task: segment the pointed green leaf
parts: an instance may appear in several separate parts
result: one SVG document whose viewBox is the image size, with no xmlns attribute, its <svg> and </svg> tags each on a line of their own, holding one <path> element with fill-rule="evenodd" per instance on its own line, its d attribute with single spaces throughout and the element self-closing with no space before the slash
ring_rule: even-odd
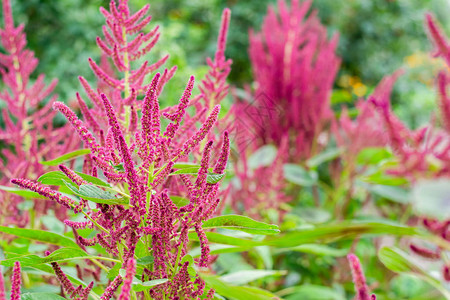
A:
<svg viewBox="0 0 450 300">
<path fill-rule="evenodd" d="M 307 187 L 312 186 L 316 184 L 318 179 L 318 175 L 317 172 L 313 171 L 309 171 L 305 169 L 299 165 L 293 164 L 285 164 L 283 167 L 285 179 L 293 183 L 303 186 Z"/>
<path fill-rule="evenodd" d="M 254 287 L 237 286 L 226 283 L 221 280 L 216 276 L 212 276 L 201 274 L 200 275 L 207 285 L 215 289 L 217 293 L 229 299 L 234 300 L 250 300 L 248 299 L 257 300 L 268 300 L 279 299 L 276 295 L 271 293 L 268 291 Z"/>
<path fill-rule="evenodd" d="M 257 168 L 271 165 L 275 159 L 277 154 L 277 149 L 275 146 L 271 145 L 266 145 L 264 146 L 263 146 L 257 150 L 249 157 L 248 161 L 248 165 L 250 169 L 255 169 Z"/>
<path fill-rule="evenodd" d="M 430 274 L 429 274 L 423 269 L 419 266 L 415 264 L 414 259 L 410 255 L 403 251 L 399 249 L 391 247 L 384 247 L 379 251 L 378 256 L 381 261 L 386 267 L 392 271 L 399 273 L 407 273 L 413 275 L 422 279 L 426 281 L 432 285 L 444 295 L 448 299 L 450 299 L 450 291 L 445 288 L 440 281 Z"/>
<path fill-rule="evenodd" d="M 280 232 L 280 231 L 277 225 L 269 224 L 257 221 L 245 216 L 233 215 L 225 215 L 213 218 L 212 218 L 204 222 L 202 226 L 204 229 L 215 228 L 223 228 L 242 231 L 253 234 L 258 234 L 267 235 L 276 234 Z"/>
<path fill-rule="evenodd" d="M 313 243 L 325 243 L 341 239 L 350 239 L 363 234 L 384 234 L 414 236 L 422 236 L 425 234 L 416 228 L 385 223 L 377 222 L 341 222 L 343 223 L 320 226 L 315 228 L 292 231 L 280 236 L 272 237 L 267 237 L 264 243 L 275 246 L 282 247 L 293 247 L 304 244 Z"/>
<path fill-rule="evenodd" d="M 116 197 L 114 193 L 109 191 L 106 191 L 99 187 L 94 185 L 81 185 L 78 189 L 66 181 L 63 181 L 70 190 L 76 195 L 84 199 L 89 200 L 95 203 L 107 204 L 112 205 L 122 205 L 129 204 L 129 200 L 124 197 L 119 197 L 121 198 Z M 107 188 L 110 190 L 112 189 Z"/>
<path fill-rule="evenodd" d="M 44 174 L 39 177 L 37 181 L 41 183 L 41 184 L 59 186 L 64 185 L 64 180 L 69 180 L 69 179 L 63 172 L 59 171 L 52 171 Z"/>
<path fill-rule="evenodd" d="M 220 181 L 225 175 L 225 173 L 221 174 L 209 173 L 207 175 L 207 183 L 212 184 L 214 184 Z"/>
<path fill-rule="evenodd" d="M 321 256 L 342 257 L 348 254 L 349 250 L 347 249 L 337 249 L 326 245 L 318 244 L 305 244 L 294 247 L 280 249 L 280 251 L 292 251 L 299 252 L 308 253 Z"/>
<path fill-rule="evenodd" d="M 239 246 L 248 247 L 259 246 L 263 244 L 260 242 L 235 237 L 221 234 L 214 232 L 206 232 L 206 235 L 210 243 L 214 243 L 228 245 Z M 195 241 L 199 241 L 197 234 L 195 232 L 191 232 L 188 236 L 189 236 L 189 240 Z"/>
<path fill-rule="evenodd" d="M 385 148 L 369 147 L 371 148 L 366 148 L 359 152 L 359 153 L 356 158 L 357 163 L 361 165 L 375 165 L 386 159 L 392 158 L 393 156 L 391 152 L 386 148 Z"/>
<path fill-rule="evenodd" d="M 59 295 L 51 293 L 43 292 L 39 292 L 35 293 L 24 293 L 20 295 L 21 299 L 22 300 L 63 300 L 67 298 L 64 298 Z"/>
<path fill-rule="evenodd" d="M 21 228 L 14 228 L 10 227 L 0 226 L 0 232 L 1 232 L 29 239 L 51 244 L 60 246 L 71 247 L 78 247 L 78 245 L 71 239 L 67 237 L 54 233 L 42 230 L 31 229 Z"/>
<path fill-rule="evenodd" d="M 253 270 L 242 270 L 224 275 L 220 277 L 220 280 L 226 283 L 237 285 L 243 285 L 262 278 L 273 276 L 279 276 L 286 275 L 288 271 L 272 270 L 259 270 L 255 269 Z"/>
<path fill-rule="evenodd" d="M 1 260 L 0 264 L 6 266 L 13 266 L 16 261 L 20 262 L 22 266 L 31 266 L 53 262 L 57 262 L 78 259 L 83 259 L 89 257 L 89 256 L 86 252 L 79 248 L 62 248 L 56 250 L 49 255 L 44 257 L 41 257 L 37 255 L 32 254 L 16 257 L 9 259 Z"/>
<path fill-rule="evenodd" d="M 152 256 L 144 256 L 146 257 L 141 257 L 136 260 L 136 263 L 140 265 L 148 265 L 153 263 L 154 259 L 154 257 Z"/>
<path fill-rule="evenodd" d="M 164 283 L 168 281 L 167 277 L 163 279 L 159 279 L 148 281 L 141 283 L 133 283 L 132 288 L 135 292 L 139 292 L 151 289 L 153 287 Z"/>
<path fill-rule="evenodd" d="M 187 199 L 179 196 L 170 196 L 171 201 L 179 208 L 185 206 L 189 204 L 191 202 Z"/>
<path fill-rule="evenodd" d="M 75 173 L 81 177 L 86 181 L 89 183 L 94 184 L 92 185 L 97 185 L 106 187 L 110 187 L 110 184 L 96 177 L 90 175 L 75 171 Z"/>
<path fill-rule="evenodd" d="M 322 152 L 312 157 L 306 161 L 306 165 L 310 168 L 314 168 L 325 162 L 332 160 L 336 158 L 343 152 L 342 149 L 337 148 L 333 148 Z"/>
<path fill-rule="evenodd" d="M 40 161 L 41 164 L 49 166 L 56 166 L 63 163 L 63 162 L 71 160 L 84 155 L 92 153 L 90 149 L 80 149 L 82 150 L 77 150 L 63 155 L 59 157 L 52 160 L 46 161 Z"/>
</svg>

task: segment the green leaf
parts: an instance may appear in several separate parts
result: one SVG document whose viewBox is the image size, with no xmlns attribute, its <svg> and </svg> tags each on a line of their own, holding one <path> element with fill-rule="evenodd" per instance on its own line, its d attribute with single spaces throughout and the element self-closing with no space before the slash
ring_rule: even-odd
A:
<svg viewBox="0 0 450 300">
<path fill-rule="evenodd" d="M 416 228 L 377 222 L 341 222 L 343 223 L 320 226 L 311 229 L 297 230 L 275 237 L 269 237 L 263 242 L 266 244 L 281 247 L 293 247 L 304 244 L 313 243 L 325 243 L 341 239 L 350 239 L 363 234 L 384 234 L 414 236 L 426 235 Z"/>
<path fill-rule="evenodd" d="M 180 170 L 175 171 L 169 174 L 169 176 L 184 174 L 190 175 L 197 176 L 200 169 L 200 167 L 196 166 L 197 167 L 183 168 Z M 207 174 L 207 183 L 214 184 L 220 181 L 225 175 L 225 173 L 221 174 L 211 173 L 211 172 Z M 210 170 L 212 170 L 211 167 Z"/>
<path fill-rule="evenodd" d="M 212 173 L 208 173 L 207 176 L 207 183 L 212 184 L 214 184 L 220 181 L 225 175 L 225 173 L 221 174 Z"/>
<path fill-rule="evenodd" d="M 75 171 L 75 173 L 81 177 L 86 181 L 93 184 L 93 185 L 97 185 L 106 187 L 110 187 L 110 184 L 96 177 L 90 175 Z"/>
<path fill-rule="evenodd" d="M 173 165 L 173 168 L 178 169 L 192 168 L 195 167 L 200 168 L 200 165 L 194 164 L 196 163 L 186 162 L 178 162 Z"/>
<path fill-rule="evenodd" d="M 248 299 L 257 300 L 268 300 L 279 299 L 276 295 L 269 292 L 265 290 L 253 287 L 249 287 L 235 286 L 221 281 L 218 277 L 214 276 L 209 276 L 204 274 L 200 274 L 200 275 L 207 285 L 215 289 L 217 293 L 229 299 L 236 300 L 250 300 Z"/>
<path fill-rule="evenodd" d="M 107 274 L 107 278 L 110 280 L 114 280 L 115 276 L 116 278 L 118 274 L 119 276 L 119 272 L 122 267 L 122 264 L 120 263 L 118 263 L 114 265 L 115 266 L 111 268 Z"/>
<path fill-rule="evenodd" d="M 330 287 L 315 285 L 307 284 L 303 284 L 303 285 L 290 288 L 281 291 L 277 294 L 283 295 L 284 300 L 295 300 L 299 299 L 306 300 L 345 300 L 346 298 L 340 293 L 336 290 Z M 286 294 L 289 296 L 284 296 Z"/>
<path fill-rule="evenodd" d="M 36 180 L 42 184 L 58 186 L 64 185 L 64 180 L 68 180 L 68 178 L 63 172 L 59 171 L 52 171 L 44 174 L 40 176 L 40 177 Z"/>
<path fill-rule="evenodd" d="M 162 284 L 168 281 L 169 280 L 165 278 L 163 279 L 157 279 L 140 283 L 133 283 L 132 288 L 135 292 L 139 292 L 150 289 L 155 286 Z"/>
<path fill-rule="evenodd" d="M 325 162 L 332 160 L 336 158 L 343 152 L 342 149 L 337 148 L 333 148 L 322 152 L 312 157 L 306 161 L 306 165 L 310 168 L 314 168 Z"/>
<path fill-rule="evenodd" d="M 215 243 L 220 244 L 237 246 L 250 247 L 263 245 L 261 242 L 250 240 L 239 238 L 221 234 L 214 232 L 207 232 L 205 233 L 210 243 Z M 195 241 L 199 241 L 197 234 L 195 232 L 191 232 L 188 236 L 189 236 L 189 240 Z"/>
<path fill-rule="evenodd" d="M 38 292 L 40 293 L 24 293 L 20 295 L 21 299 L 22 300 L 63 300 L 67 298 L 60 297 L 62 296 L 56 294 L 43 292 Z"/>
<path fill-rule="evenodd" d="M 420 181 L 412 188 L 411 198 L 414 210 L 421 215 L 425 215 L 429 217 L 436 218 L 440 220 L 445 220 L 450 219 L 450 179 L 438 179 L 436 180 L 426 180 Z"/>
<path fill-rule="evenodd" d="M 293 164 L 286 164 L 283 166 L 284 172 L 284 178 L 290 182 L 303 186 L 307 187 L 312 186 L 316 184 L 318 179 L 318 175 L 317 172 L 313 171 L 308 171 L 299 165 Z"/>
<path fill-rule="evenodd" d="M 254 169 L 271 165 L 274 161 L 276 157 L 277 153 L 277 149 L 275 146 L 271 145 L 266 145 L 261 147 L 252 154 L 248 159 L 248 165 L 250 169 Z"/>
<path fill-rule="evenodd" d="M 129 200 L 124 197 L 119 197 L 121 198 L 116 197 L 114 193 L 109 191 L 106 191 L 99 187 L 94 185 L 81 185 L 78 189 L 69 183 L 65 181 L 63 181 L 70 190 L 76 195 L 84 199 L 92 201 L 92 202 L 113 205 L 120 205 L 129 204 Z"/>
<path fill-rule="evenodd" d="M 40 264 L 44 264 L 52 262 L 65 261 L 88 258 L 90 256 L 86 252 L 79 248 L 62 248 L 56 250 L 49 255 L 44 257 L 41 257 L 33 254 L 25 255 L 9 259 L 1 260 L 0 264 L 6 266 L 13 266 L 16 261 L 20 262 L 22 266 L 32 266 Z"/>
<path fill-rule="evenodd" d="M 408 254 L 399 249 L 384 247 L 379 251 L 378 256 L 381 262 L 390 270 L 394 272 L 400 273 L 405 272 L 421 272 L 421 269 L 415 266 L 412 262 L 411 257 L 408 257 Z"/>
<path fill-rule="evenodd" d="M 407 190 L 403 188 L 397 186 L 377 185 L 366 185 L 367 189 L 374 194 L 383 198 L 394 201 L 395 202 L 405 204 L 409 202 L 409 194 Z"/>
<path fill-rule="evenodd" d="M 414 259 L 410 255 L 399 249 L 387 247 L 384 247 L 379 251 L 378 256 L 381 262 L 390 270 L 394 272 L 401 273 L 405 273 L 413 275 L 422 279 L 426 281 L 432 285 L 438 290 L 448 299 L 450 299 L 450 291 L 445 288 L 438 279 L 429 274 L 423 269 L 414 263 Z"/>
<path fill-rule="evenodd" d="M 391 176 L 384 173 L 381 170 L 377 172 L 366 176 L 362 176 L 361 180 L 368 183 L 389 186 L 397 186 L 404 185 L 408 183 L 408 181 L 406 178 L 398 177 Z"/>
<path fill-rule="evenodd" d="M 253 234 L 270 235 L 279 233 L 280 231 L 277 225 L 269 224 L 257 221 L 245 216 L 233 215 L 225 215 L 213 218 L 212 218 L 204 222 L 202 226 L 204 229 L 215 228 L 223 228 L 242 231 Z"/>
<path fill-rule="evenodd" d="M 213 255 L 225 253 L 229 253 L 242 252 L 247 251 L 253 247 L 243 247 L 227 245 L 217 244 L 212 244 L 209 246 L 210 250 L 210 254 Z M 197 247 L 188 252 L 193 257 L 200 257 L 201 253 L 201 247 Z"/>
<path fill-rule="evenodd" d="M 180 170 L 178 170 L 170 173 L 170 175 L 188 174 L 193 175 L 197 175 L 199 170 L 200 170 L 200 166 L 197 166 L 193 167 L 183 168 Z"/>
<path fill-rule="evenodd" d="M 154 261 L 154 257 L 152 256 L 144 256 L 146 257 L 141 257 L 136 260 L 136 263 L 140 265 L 148 265 L 153 263 Z"/>
<path fill-rule="evenodd" d="M 337 249 L 326 245 L 318 244 L 305 244 L 294 247 L 279 249 L 282 251 L 291 251 L 307 253 L 322 256 L 341 257 L 346 255 L 349 251 L 348 249 Z"/>
<path fill-rule="evenodd" d="M 40 161 L 41 164 L 49 166 L 56 166 L 63 163 L 63 162 L 71 160 L 84 155 L 92 153 L 90 149 L 80 149 L 82 150 L 77 150 L 63 155 L 59 157 L 52 160 L 46 161 Z"/>
<path fill-rule="evenodd" d="M 252 270 L 242 270 L 224 275 L 220 277 L 220 280 L 226 283 L 237 285 L 243 285 L 256 280 L 267 277 L 274 276 L 279 276 L 286 275 L 288 271 L 270 270 L 261 270 L 256 269 Z"/>
<path fill-rule="evenodd" d="M 331 216 L 330 212 L 327 211 L 323 209 L 314 207 L 302 207 L 294 210 L 295 214 L 307 222 L 315 224 L 324 223 L 330 220 L 332 216 Z"/>
<path fill-rule="evenodd" d="M 191 202 L 187 199 L 179 196 L 170 196 L 170 198 L 172 201 L 178 208 L 183 207 L 189 204 Z"/>
<path fill-rule="evenodd" d="M 25 198 L 32 199 L 47 199 L 35 192 L 18 188 L 4 186 L 0 186 L 0 190 L 2 190 L 11 193 L 21 196 Z"/>
<path fill-rule="evenodd" d="M 357 154 L 356 162 L 361 165 L 376 165 L 380 163 L 381 161 L 392 158 L 393 156 L 391 152 L 387 149 L 386 148 L 370 147 L 371 148 L 366 148 L 360 151 L 358 155 Z"/>
<path fill-rule="evenodd" d="M 78 247 L 78 245 L 71 239 L 67 237 L 54 233 L 46 231 L 41 230 L 20 228 L 15 228 L 0 226 L 0 232 L 6 233 L 20 237 L 38 241 L 55 245 L 69 247 Z"/>
</svg>

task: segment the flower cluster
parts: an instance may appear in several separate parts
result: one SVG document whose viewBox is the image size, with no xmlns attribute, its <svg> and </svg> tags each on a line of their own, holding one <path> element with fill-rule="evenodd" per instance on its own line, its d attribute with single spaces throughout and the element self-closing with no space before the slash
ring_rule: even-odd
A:
<svg viewBox="0 0 450 300">
<path fill-rule="evenodd" d="M 287 202 L 292 198 L 285 194 L 286 183 L 283 178 L 283 164 L 287 162 L 298 162 L 306 160 L 319 150 L 317 142 L 326 125 L 332 121 L 332 115 L 329 103 L 333 84 L 340 62 L 335 52 L 338 40 L 337 35 L 328 41 L 326 28 L 321 24 L 315 12 L 307 16 L 312 1 L 303 2 L 292 0 L 289 8 L 283 0 L 278 2 L 277 13 L 273 7 L 269 7 L 260 32 L 250 32 L 250 46 L 249 50 L 255 85 L 255 91 L 247 91 L 248 97 L 251 101 L 239 99 L 234 105 L 235 128 L 238 138 L 239 161 L 235 164 L 235 172 L 240 184 L 233 187 L 231 198 L 234 209 L 240 212 L 253 210 L 255 216 L 266 208 L 280 208 L 280 204 Z M 276 163 L 253 170 L 247 166 L 248 156 L 262 146 L 272 144 L 278 148 Z"/>
<path fill-rule="evenodd" d="M 138 59 L 152 49 L 159 37 L 157 27 L 148 33 L 141 32 L 150 21 L 151 16 L 145 16 L 150 6 L 146 6 L 134 14 L 130 14 L 127 1 L 123 0 L 117 4 L 111 0 L 109 11 L 101 9 L 108 25 L 102 29 L 106 40 L 98 38 L 97 43 L 107 57 L 111 59 L 123 78 L 118 80 L 89 58 L 89 64 L 96 75 L 104 83 L 96 91 L 80 76 L 80 81 L 94 106 L 90 108 L 77 93 L 84 121 L 80 120 L 72 110 L 61 102 L 55 102 L 52 107 L 65 116 L 90 152 L 84 161 L 83 172 L 87 175 L 107 179 L 102 185 L 97 185 L 65 165 L 60 165 L 60 170 L 68 179 L 71 190 L 77 191 L 78 201 L 46 186 L 28 179 L 12 179 L 13 183 L 38 193 L 85 216 L 83 221 L 64 220 L 66 225 L 72 227 L 79 245 L 83 249 L 99 244 L 118 265 L 125 269 L 126 276 L 117 275 L 107 286 L 101 299 L 111 299 L 118 288 L 123 283 L 119 299 L 130 299 L 130 294 L 136 294 L 130 287 L 138 275 L 142 282 L 164 278 L 168 281 L 151 289 L 150 294 L 153 299 L 197 298 L 203 295 L 209 299 L 215 294 L 213 290 L 205 291 L 205 284 L 199 275 L 191 275 L 194 262 L 200 268 L 208 267 L 211 261 L 207 237 L 202 228 L 202 223 L 213 215 L 219 203 L 219 180 L 209 180 L 211 164 L 214 176 L 223 176 L 230 151 L 230 141 L 228 132 L 224 130 L 222 147 L 218 149 L 217 158 L 213 165 L 212 158 L 214 141 L 203 142 L 211 135 L 220 110 L 218 103 L 226 94 L 227 87 L 225 81 L 231 62 L 224 59 L 224 50 L 230 12 L 225 10 L 219 38 L 219 48 L 214 62 L 209 61 L 212 70 L 203 83 L 203 91 L 200 98 L 211 105 L 198 109 L 208 112 L 206 118 L 189 118 L 182 124 L 187 108 L 192 105 L 190 100 L 195 81 L 193 75 L 189 80 L 177 106 L 161 110 L 158 98 L 166 82 L 173 76 L 175 68 L 154 74 L 149 84 L 144 84 L 146 76 L 162 65 L 168 57 L 163 58 L 151 65 L 147 62 L 132 72 L 130 62 Z M 53 265 L 55 272 L 67 294 L 74 298 L 87 296 L 94 283 L 85 288 L 75 288 L 57 265 Z M 199 258 L 190 262 L 188 252 L 192 237 L 191 230 L 195 231 L 202 250 Z M 138 246 L 154 259 L 151 268 L 136 268 Z M 195 151 L 202 154 L 198 165 L 189 165 L 191 171 L 185 173 L 182 161 Z M 80 192 L 94 189 L 113 196 L 112 202 L 96 199 Z M 89 238 L 79 235 L 77 230 L 93 227 L 95 234 Z M 172 179 L 179 177 L 181 184 L 175 190 L 171 184 Z M 170 121 L 166 129 L 162 129 L 161 116 Z M 195 170 L 196 180 L 191 180 L 192 166 Z M 199 120 L 203 122 L 199 129 L 194 122 Z M 111 267 L 110 262 L 103 264 L 102 269 Z M 181 193 L 183 201 L 176 201 Z M 96 203 L 95 209 L 88 200 Z"/>
<path fill-rule="evenodd" d="M 370 295 L 369 291 L 363 271 L 359 260 L 357 256 L 353 254 L 348 254 L 347 258 L 349 262 L 356 291 L 356 299 L 359 300 L 376 300 L 376 296 L 374 294 Z"/>
<path fill-rule="evenodd" d="M 23 24 L 15 28 L 10 0 L 3 0 L 3 6 L 4 28 L 0 29 L 1 44 L 5 52 L 0 54 L 1 74 L 4 88 L 0 93 L 0 97 L 8 106 L 1 111 L 5 127 L 0 129 L 0 140 L 5 143 L 6 147 L 0 150 L 1 157 L 7 162 L 0 175 L 0 184 L 7 184 L 12 177 L 35 177 L 41 175 L 45 172 L 45 168 L 39 161 L 52 159 L 77 147 L 79 143 L 66 127 L 54 128 L 53 119 L 55 115 L 51 107 L 57 96 L 51 94 L 58 81 L 54 79 L 49 85 L 45 85 L 45 76 L 41 73 L 33 83 L 31 76 L 37 66 L 38 60 L 34 57 L 34 53 L 26 48 L 27 43 Z M 2 193 L 0 203 L 0 224 L 16 224 L 24 227 L 28 221 L 28 215 L 19 210 L 17 206 L 23 199 L 16 195 Z M 50 207 L 44 207 L 40 214 Z"/>
<path fill-rule="evenodd" d="M 265 116 L 269 111 L 274 114 L 269 118 L 263 118 L 267 122 L 254 127 L 257 138 L 255 143 L 256 147 L 266 144 L 273 143 L 280 146 L 282 140 L 288 135 L 289 147 L 297 150 L 289 155 L 290 160 L 306 159 L 319 149 L 314 150 L 316 141 L 326 122 L 331 120 L 330 97 L 333 84 L 340 62 L 335 53 L 339 37 L 335 36 L 330 40 L 327 39 L 327 30 L 320 22 L 315 11 L 307 16 L 312 1 L 303 2 L 292 0 L 289 9 L 284 1 L 278 1 L 278 14 L 271 6 L 263 22 L 261 33 L 250 32 L 250 46 L 249 51 L 252 64 L 254 79 L 256 86 L 254 95 L 264 95 L 268 99 L 262 107 L 257 104 L 253 109 Z M 248 113 L 245 109 L 236 109 L 237 118 L 249 118 Z M 248 103 L 240 103 L 245 107 Z"/>
</svg>

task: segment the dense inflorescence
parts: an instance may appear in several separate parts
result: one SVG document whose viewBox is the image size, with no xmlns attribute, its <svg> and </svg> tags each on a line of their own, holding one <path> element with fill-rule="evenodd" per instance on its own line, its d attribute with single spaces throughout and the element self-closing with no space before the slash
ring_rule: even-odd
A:
<svg viewBox="0 0 450 300">
<path fill-rule="evenodd" d="M 270 7 L 262 25 L 261 32 L 250 32 L 250 45 L 249 52 L 252 65 L 255 86 L 254 91 L 247 91 L 248 99 L 244 100 L 240 99 L 233 107 L 239 161 L 235 164 L 235 171 L 240 183 L 233 187 L 231 197 L 234 209 L 241 212 L 252 209 L 256 215 L 265 208 L 279 209 L 281 204 L 289 201 L 292 198 L 284 194 L 286 185 L 283 179 L 283 164 L 289 162 L 301 162 L 315 154 L 325 145 L 326 141 L 318 142 L 322 133 L 332 121 L 332 113 L 329 101 L 334 81 L 340 62 L 335 52 L 338 41 L 338 35 L 328 41 L 326 28 L 321 24 L 315 12 L 308 14 L 312 1 L 301 2 L 293 0 L 289 8 L 284 1 L 279 1 L 277 8 Z M 276 161 L 273 165 L 259 167 L 253 171 L 247 164 L 249 155 L 257 149 L 268 144 L 275 145 L 278 149 Z"/>
<path fill-rule="evenodd" d="M 10 0 L 3 0 L 4 27 L 0 30 L 1 44 L 5 52 L 0 55 L 0 63 L 2 67 L 0 71 L 4 85 L 0 97 L 8 106 L 2 110 L 2 116 L 5 127 L 0 128 L 0 140 L 6 145 L 1 151 L 2 160 L 6 162 L 0 176 L 0 184 L 7 184 L 12 177 L 36 177 L 42 175 L 47 168 L 38 162 L 48 160 L 68 152 L 78 146 L 78 142 L 74 139 L 66 127 L 55 128 L 53 124 L 55 114 L 51 107 L 57 96 L 51 94 L 58 81 L 54 79 L 49 85 L 45 85 L 45 77 L 42 73 L 33 82 L 32 75 L 36 68 L 38 61 L 33 52 L 26 48 L 27 42 L 23 24 L 15 28 Z M 24 211 L 20 211 L 17 205 L 23 201 L 22 197 L 1 192 L 0 209 L 3 213 L 0 216 L 0 224 L 16 224 L 24 227 L 28 221 L 28 216 Z M 45 213 L 49 203 L 40 211 L 36 205 L 37 213 Z M 62 210 L 60 215 L 65 216 Z"/>
<path fill-rule="evenodd" d="M 130 299 L 131 285 L 138 273 L 143 282 L 158 279 L 169 280 L 151 289 L 150 296 L 155 299 L 197 298 L 205 294 L 210 299 L 214 293 L 213 289 L 205 291 L 205 284 L 198 274 L 191 275 L 194 262 L 200 268 L 207 268 L 211 261 L 207 237 L 201 223 L 214 215 L 220 199 L 219 180 L 209 181 L 211 164 L 213 176 L 223 176 L 231 147 L 227 130 L 222 133 L 223 146 L 215 149 L 213 140 L 203 142 L 209 137 L 215 139 L 214 129 L 220 109 L 219 103 L 227 93 L 226 77 L 230 70 L 230 61 L 225 60 L 224 53 L 230 14 L 229 10 L 224 11 L 217 52 L 214 61 L 208 60 L 211 70 L 202 84 L 202 93 L 192 105 L 190 100 L 195 81 L 193 75 L 189 80 L 178 105 L 161 110 L 158 98 L 165 84 L 174 74 L 175 68 L 154 74 L 149 84 L 144 84 L 145 77 L 157 69 L 167 60 L 167 55 L 152 65 L 146 61 L 138 68 L 132 71 L 131 63 L 149 52 L 159 39 L 158 27 L 147 33 L 143 31 L 152 16 L 145 16 L 149 8 L 148 4 L 134 14 L 130 14 L 127 1 L 122 0 L 117 4 L 111 0 L 109 11 L 101 8 L 107 24 L 103 29 L 104 39 L 98 38 L 96 42 L 122 76 L 119 80 L 104 61 L 103 68 L 89 58 L 89 64 L 101 82 L 96 92 L 82 76 L 80 81 L 94 107 L 90 108 L 80 95 L 76 95 L 84 118 L 84 122 L 67 106 L 61 102 L 55 102 L 52 107 L 65 116 L 90 152 L 86 157 L 83 168 L 84 174 L 107 179 L 102 186 L 95 185 L 67 166 L 59 165 L 60 170 L 69 180 L 68 186 L 75 191 L 92 188 L 113 194 L 120 204 L 97 203 L 95 208 L 81 196 L 77 201 L 47 186 L 27 179 L 12 179 L 13 183 L 30 190 L 84 215 L 85 221 L 64 220 L 66 225 L 72 227 L 79 245 L 83 249 L 99 244 L 120 268 L 126 270 L 126 275 L 117 275 L 106 287 L 101 299 L 110 299 L 122 283 L 119 299 Z M 53 265 L 55 272 L 67 294 L 74 298 L 87 296 L 92 286 L 75 288 L 57 265 Z M 198 165 L 188 165 L 195 168 L 195 178 L 194 182 L 183 170 L 182 164 L 191 153 L 200 154 Z M 136 268 L 136 251 L 137 247 L 155 259 L 150 269 Z M 191 245 L 191 229 L 196 233 L 201 249 L 200 258 L 189 261 L 188 249 Z M 198 114 L 207 115 L 201 118 L 193 117 L 182 123 L 187 107 L 195 105 Z M 79 235 L 77 230 L 93 227 L 96 233 L 90 238 Z M 182 184 L 174 187 L 169 183 L 177 176 Z M 181 206 L 174 198 L 181 195 L 186 198 Z M 169 120 L 167 128 L 163 129 L 161 116 Z M 196 127 L 195 121 L 202 121 L 200 128 Z M 217 158 L 213 164 L 212 153 Z"/>
<path fill-rule="evenodd" d="M 359 260 L 357 256 L 353 254 L 349 254 L 347 257 L 350 265 L 356 293 L 356 299 L 359 300 L 376 300 L 376 296 L 374 294 L 370 295 L 368 286 L 367 286 L 365 277 Z"/>
<path fill-rule="evenodd" d="M 334 36 L 331 40 L 327 40 L 327 30 L 320 22 L 315 11 L 307 16 L 312 1 L 303 2 L 292 0 L 289 8 L 284 1 L 278 1 L 278 13 L 271 6 L 263 22 L 261 33 L 250 32 L 250 46 L 249 50 L 256 87 L 253 98 L 255 103 L 254 110 L 262 116 L 272 115 L 265 118 L 266 124 L 260 124 L 254 128 L 257 138 L 255 142 L 256 146 L 272 143 L 279 146 L 282 140 L 288 135 L 289 147 L 297 151 L 289 151 L 289 159 L 305 159 L 315 154 L 317 138 L 332 115 L 329 102 L 332 88 L 336 74 L 340 64 L 340 60 L 335 53 L 338 41 L 338 36 Z M 249 118 L 248 111 L 236 110 L 239 118 Z M 266 100 L 263 105 L 258 100 L 262 94 Z M 249 103 L 243 103 L 244 108 Z"/>
</svg>

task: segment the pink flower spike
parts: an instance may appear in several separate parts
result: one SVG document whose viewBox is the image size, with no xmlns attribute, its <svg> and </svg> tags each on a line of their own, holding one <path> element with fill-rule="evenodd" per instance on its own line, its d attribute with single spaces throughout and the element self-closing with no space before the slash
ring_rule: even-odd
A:
<svg viewBox="0 0 450 300">
<path fill-rule="evenodd" d="M 11 183 L 15 184 L 27 189 L 35 192 L 45 197 L 55 201 L 60 204 L 68 208 L 72 208 L 76 206 L 75 201 L 50 188 L 39 183 L 37 183 L 27 179 L 11 179 Z"/>
<path fill-rule="evenodd" d="M 121 276 L 119 274 L 118 276 L 114 278 L 114 279 L 108 286 L 105 290 L 100 299 L 101 300 L 108 300 L 112 297 L 119 286 L 122 282 L 123 280 Z"/>
<path fill-rule="evenodd" d="M 228 131 L 225 131 L 223 137 L 223 143 L 220 155 L 218 159 L 214 168 L 213 172 L 217 174 L 223 174 L 224 171 L 226 167 L 230 151 L 230 144 L 229 135 Z"/>
<path fill-rule="evenodd" d="M 90 131 L 89 131 L 81 120 L 79 120 L 75 113 L 67 107 L 64 103 L 60 102 L 53 103 L 53 108 L 61 112 L 73 126 L 82 140 L 84 141 L 87 147 L 91 149 L 93 154 L 101 154 L 100 148 L 101 148 Z"/>
<path fill-rule="evenodd" d="M 136 261 L 134 258 L 130 258 L 127 263 L 125 279 L 124 278 L 124 283 L 122 287 L 122 291 L 118 299 L 119 300 L 130 300 L 130 294 L 132 281 L 135 275 L 136 271 Z"/>
<path fill-rule="evenodd" d="M 227 35 L 229 27 L 231 12 L 230 8 L 225 8 L 223 11 L 222 15 L 221 24 L 220 30 L 217 42 L 217 48 L 215 56 L 215 61 L 217 62 L 221 61 L 225 61 L 225 54 L 224 54 L 226 46 Z"/>
<path fill-rule="evenodd" d="M 20 263 L 15 261 L 14 265 L 13 272 L 11 280 L 11 300 L 19 300 L 22 298 L 20 297 L 21 291 L 21 270 Z"/>
<path fill-rule="evenodd" d="M 202 125 L 200 129 L 195 133 L 195 135 L 190 138 L 183 144 L 182 148 L 178 150 L 174 158 L 175 161 L 189 154 L 191 150 L 201 142 L 206 136 L 214 125 L 218 117 L 220 110 L 220 105 L 216 105 L 206 120 Z"/>
<path fill-rule="evenodd" d="M 72 170 L 67 167 L 64 165 L 58 165 L 59 169 L 76 184 L 79 186 L 82 185 L 88 184 L 88 182 L 86 181 Z"/>
<path fill-rule="evenodd" d="M 114 110 L 111 104 L 106 95 L 102 94 L 101 95 L 108 118 L 111 129 L 112 130 L 116 146 L 119 150 L 121 154 L 124 167 L 126 173 L 127 179 L 131 196 L 130 204 L 134 206 L 139 202 L 141 209 L 145 209 L 145 204 L 143 201 L 141 190 L 142 190 L 138 184 L 138 178 L 130 152 L 124 137 L 121 130 Z"/>
<path fill-rule="evenodd" d="M 100 128 L 99 124 L 96 121 L 91 114 L 89 109 L 84 101 L 81 97 L 79 93 L 77 91 L 76 96 L 77 100 L 81 111 L 84 117 L 84 118 L 91 127 L 95 133 L 99 133 L 101 129 Z"/>
<path fill-rule="evenodd" d="M 109 75 L 103 70 L 90 58 L 88 60 L 91 67 L 91 68 L 96 76 L 110 86 L 115 89 L 117 88 L 121 88 L 122 87 L 121 82 L 113 78 Z"/>
<path fill-rule="evenodd" d="M 357 293 L 356 299 L 359 300 L 370 300 L 369 295 L 369 291 L 367 286 L 365 277 L 359 260 L 357 256 L 353 254 L 348 254 L 347 258 L 349 262 L 355 287 L 355 289 Z"/>
<path fill-rule="evenodd" d="M 426 24 L 428 28 L 430 34 L 430 38 L 434 43 L 437 49 L 437 54 L 443 56 L 448 66 L 450 66 L 450 47 L 441 29 L 438 27 L 434 18 L 429 12 L 427 15 L 426 13 Z"/>
</svg>

